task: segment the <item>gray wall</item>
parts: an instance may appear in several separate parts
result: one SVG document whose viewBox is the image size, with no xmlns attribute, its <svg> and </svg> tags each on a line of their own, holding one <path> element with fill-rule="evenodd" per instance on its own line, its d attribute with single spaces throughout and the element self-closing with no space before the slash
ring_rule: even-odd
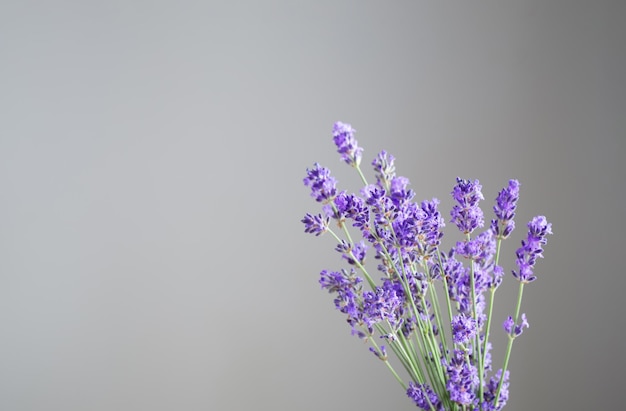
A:
<svg viewBox="0 0 626 411">
<path fill-rule="evenodd" d="M 510 177 L 522 181 L 517 230 L 504 249 L 509 266 L 528 219 L 537 214 L 547 214 L 555 229 L 537 269 L 538 280 L 526 289 L 523 307 L 532 326 L 513 346 L 510 410 L 607 409 L 618 400 L 625 378 L 623 295 L 624 188 L 622 157 L 626 154 L 625 3 L 617 1 L 355 2 L 252 2 L 170 1 L 53 2 L 3 1 L 0 10 L 0 410 L 369 410 L 414 408 L 395 381 L 349 330 L 317 283 L 319 270 L 342 267 L 330 237 L 305 236 L 300 218 L 317 207 L 300 181 L 315 160 L 331 168 L 345 189 L 358 190 L 358 178 L 335 154 L 329 130 L 337 119 L 354 125 L 367 162 L 383 147 L 397 157 L 398 172 L 409 177 L 418 199 L 438 197 L 447 216 L 450 204 L 448 197 L 456 176 L 481 179 L 486 197 L 485 210 Z M 515 284 L 509 276 L 498 301 L 499 322 L 512 310 Z M 454 242 L 456 233 L 450 227 L 445 241 Z"/>
</svg>

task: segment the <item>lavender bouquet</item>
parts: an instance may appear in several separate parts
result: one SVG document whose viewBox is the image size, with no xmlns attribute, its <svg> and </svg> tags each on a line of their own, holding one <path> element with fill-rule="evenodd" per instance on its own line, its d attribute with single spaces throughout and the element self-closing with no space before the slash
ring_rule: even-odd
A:
<svg viewBox="0 0 626 411">
<path fill-rule="evenodd" d="M 536 216 L 527 224 L 528 235 L 516 252 L 516 269 L 511 273 L 519 283 L 518 300 L 503 325 L 508 341 L 502 366 L 494 373 L 492 369 L 490 336 L 495 293 L 503 279 L 504 270 L 499 264 L 501 244 L 515 228 L 514 219 L 520 184 L 513 179 L 499 193 L 493 206 L 494 216 L 487 228 L 481 231 L 485 224 L 479 201 L 484 199 L 479 182 L 458 178 L 451 194 L 456 203 L 451 210 L 450 221 L 461 231 L 463 239 L 448 251 L 440 249 L 445 219 L 438 212 L 438 199 L 416 203 L 407 178 L 396 175 L 393 156 L 383 151 L 372 160 L 376 181 L 369 184 L 360 167 L 363 150 L 354 138 L 355 130 L 348 124 L 337 122 L 333 129 L 333 139 L 343 161 L 356 169 L 364 185 L 359 195 L 338 190 L 329 170 L 316 163 L 303 180 L 315 200 L 323 205 L 320 214 L 306 214 L 302 220 L 306 232 L 318 236 L 328 232 L 337 243 L 335 250 L 341 254 L 349 268 L 338 271 L 322 270 L 319 281 L 322 287 L 335 296 L 335 307 L 345 315 L 354 335 L 370 344 L 369 350 L 385 364 L 413 402 L 422 410 L 501 410 L 509 397 L 508 367 L 513 341 L 529 326 L 525 314 L 520 312 L 524 286 L 535 280 L 534 268 L 552 228 L 544 216 Z M 365 264 L 367 251 L 374 256 L 381 279 L 378 283 Z M 407 385 L 388 360 L 388 351 L 392 352 L 410 380 Z"/>
</svg>

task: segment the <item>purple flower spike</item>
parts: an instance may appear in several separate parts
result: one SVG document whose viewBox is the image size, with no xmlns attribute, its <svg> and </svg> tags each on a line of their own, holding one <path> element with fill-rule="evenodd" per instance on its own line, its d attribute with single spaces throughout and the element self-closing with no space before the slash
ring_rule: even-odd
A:
<svg viewBox="0 0 626 411">
<path fill-rule="evenodd" d="M 465 344 L 471 341 L 476 335 L 477 329 L 477 325 L 475 320 L 471 317 L 464 315 L 466 314 L 461 314 L 454 317 L 452 321 L 452 329 L 453 339 L 455 343 L 461 344 Z"/>
<path fill-rule="evenodd" d="M 333 129 L 333 138 L 334 142 L 337 147 L 343 161 L 352 166 L 358 166 L 361 161 L 363 149 L 358 146 L 358 142 L 354 137 L 355 130 L 348 124 L 340 122 L 335 122 Z"/>
<path fill-rule="evenodd" d="M 497 218 L 491 221 L 491 228 L 495 235 L 503 239 L 509 238 L 508 237 L 515 227 L 514 219 L 518 198 L 519 200 L 519 189 L 520 183 L 516 180 L 513 179 L 509 181 L 509 186 L 501 190 L 496 199 L 496 203 L 493 208 L 495 214 Z"/>
<path fill-rule="evenodd" d="M 340 220 L 347 218 L 353 220 L 353 226 L 357 227 L 362 229 L 368 225 L 369 221 L 369 210 L 363 199 L 353 194 L 349 195 L 341 193 L 335 198 L 334 203 L 338 214 L 333 213 L 333 218 Z"/>
<path fill-rule="evenodd" d="M 322 214 L 314 215 L 307 213 L 301 222 L 305 224 L 305 232 L 314 234 L 318 236 L 324 233 L 328 230 L 328 226 L 330 219 L 327 217 L 322 216 Z"/>
<path fill-rule="evenodd" d="M 500 380 L 502 377 L 502 369 L 499 369 L 495 376 L 491 378 L 484 393 L 484 400 L 482 409 L 486 411 L 497 411 L 502 409 L 507 403 L 509 396 L 509 371 L 504 372 L 504 380 L 501 389 L 497 407 L 494 403 Z"/>
<path fill-rule="evenodd" d="M 516 325 L 512 317 L 510 316 L 504 321 L 503 327 L 507 333 L 513 337 L 517 337 L 517 336 L 521 335 L 524 329 L 529 327 L 525 313 L 521 313 L 521 322 Z"/>
<path fill-rule="evenodd" d="M 350 244 L 342 240 L 340 244 L 338 244 L 335 250 L 341 253 L 343 258 L 351 265 L 356 265 L 357 261 L 360 264 L 364 264 L 365 258 L 368 247 L 362 240 L 358 243 L 354 244 Z"/>
<path fill-rule="evenodd" d="M 313 169 L 307 169 L 307 176 L 303 179 L 303 183 L 308 187 L 311 188 L 311 196 L 315 198 L 317 202 L 327 203 L 333 199 L 337 195 L 336 180 L 331 175 L 329 169 L 322 167 L 319 163 L 315 163 Z"/>
<path fill-rule="evenodd" d="M 390 183 L 390 189 L 389 187 L 390 197 L 395 205 L 399 208 L 403 208 L 403 205 L 407 204 L 414 196 L 415 193 L 411 190 L 407 188 L 410 183 L 409 179 L 405 177 L 399 176 L 393 178 Z"/>
<path fill-rule="evenodd" d="M 522 334 L 524 328 L 528 328 L 529 326 L 525 313 L 521 313 L 521 320 L 520 324 L 516 325 L 515 330 L 514 328 L 515 336 L 518 336 Z"/>
<path fill-rule="evenodd" d="M 434 198 L 430 201 L 424 200 L 421 204 L 421 211 L 418 223 L 420 227 L 419 234 L 423 236 L 428 247 L 427 254 L 433 255 L 440 244 L 443 236 L 443 232 L 442 230 L 446 223 L 438 210 L 439 199 Z"/>
<path fill-rule="evenodd" d="M 516 261 L 519 271 L 512 271 L 514 277 L 520 281 L 526 283 L 530 283 L 536 279 L 533 272 L 534 267 L 537 258 L 543 258 L 543 250 L 542 245 L 547 243 L 546 235 L 552 234 L 551 225 L 544 216 L 535 216 L 528 224 L 529 231 L 526 240 L 522 240 L 522 246 L 516 252 L 517 257 Z"/>
<path fill-rule="evenodd" d="M 514 321 L 512 317 L 513 316 L 508 316 L 506 320 L 504 321 L 503 326 L 504 330 L 508 333 L 506 334 L 511 334 L 514 326 Z"/>
<path fill-rule="evenodd" d="M 429 401 L 434 407 L 436 411 L 440 411 L 443 410 L 443 406 L 441 402 L 436 394 L 428 385 L 424 384 L 415 384 L 414 382 L 410 382 L 407 391 L 407 396 L 413 400 L 415 404 L 423 410 L 432 410 Z"/>
<path fill-rule="evenodd" d="M 362 316 L 362 312 L 361 308 L 362 278 L 358 277 L 352 269 L 350 272 L 344 270 L 337 272 L 323 270 L 320 274 L 319 282 L 323 290 L 327 289 L 329 293 L 333 293 L 337 295 L 334 301 L 336 309 L 348 316 L 348 322 L 352 324 L 360 322 Z M 358 335 L 362 338 L 360 333 L 353 328 L 353 334 Z"/>
<path fill-rule="evenodd" d="M 446 387 L 450 395 L 451 400 L 462 405 L 472 405 L 476 399 L 474 389 L 479 383 L 478 371 L 474 365 L 469 363 L 465 360 L 463 352 L 459 350 L 454 350 L 454 357 L 450 359 L 450 363 L 445 367 L 447 368 L 448 380 Z"/>
<path fill-rule="evenodd" d="M 376 350 L 374 347 L 370 347 L 369 350 L 378 358 L 383 361 L 385 361 L 387 360 L 387 356 L 386 347 L 383 345 L 380 346 L 380 351 Z"/>
<path fill-rule="evenodd" d="M 482 187 L 478 180 L 470 181 L 457 178 L 457 184 L 454 188 L 451 194 L 458 204 L 454 206 L 451 212 L 451 222 L 455 224 L 463 233 L 468 234 L 475 230 L 475 229 L 484 225 L 484 218 L 483 213 L 478 204 L 480 200 L 484 199 L 483 195 L 481 191 Z"/>
<path fill-rule="evenodd" d="M 491 281 L 489 281 L 489 287 L 494 288 L 498 288 L 499 286 L 502 282 L 504 275 L 504 271 L 502 267 L 498 265 L 495 265 L 493 269 L 493 275 Z"/>
<path fill-rule="evenodd" d="M 375 171 L 378 184 L 384 188 L 389 186 L 391 180 L 396 177 L 395 171 L 395 167 L 394 163 L 395 159 L 393 155 L 389 154 L 383 150 L 378 155 L 372 162 L 372 165 Z"/>
</svg>

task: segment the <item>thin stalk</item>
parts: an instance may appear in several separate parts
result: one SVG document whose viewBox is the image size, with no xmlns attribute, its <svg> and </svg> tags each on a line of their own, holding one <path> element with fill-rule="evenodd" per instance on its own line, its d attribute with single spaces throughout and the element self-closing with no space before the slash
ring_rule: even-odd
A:
<svg viewBox="0 0 626 411">
<path fill-rule="evenodd" d="M 479 377 L 479 390 L 481 390 L 483 384 L 484 376 L 482 364 L 482 360 L 480 338 L 480 334 L 481 333 L 477 332 L 474 341 L 473 346 L 474 358 L 476 358 L 478 363 Z M 478 321 L 476 309 L 476 302 L 477 304 L 475 285 L 475 271 L 474 267 L 475 263 L 473 259 L 471 260 L 470 279 L 471 290 L 472 308 L 472 313 L 474 320 Z M 468 233 L 467 237 L 467 241 L 471 240 Z M 482 396 L 478 399 L 482 402 Z"/>
<path fill-rule="evenodd" d="M 376 290 L 376 285 L 375 283 L 365 268 L 358 260 L 354 255 L 350 249 L 350 256 L 355 263 L 355 264 L 361 271 L 365 277 L 368 282 L 368 283 L 372 290 Z M 341 239 L 330 229 L 328 229 L 328 232 L 340 243 L 341 243 Z"/>
<path fill-rule="evenodd" d="M 400 384 L 406 392 L 407 388 L 406 384 L 403 381 L 396 372 L 392 366 L 386 358 L 383 361 L 387 366 L 396 379 Z M 370 338 L 371 342 L 379 353 L 382 354 L 382 352 L 372 335 L 370 333 Z"/>
<path fill-rule="evenodd" d="M 436 368 L 441 378 L 441 381 L 446 381 L 442 367 L 440 362 L 441 354 L 440 348 L 436 337 L 434 333 L 433 327 L 428 314 L 426 310 L 426 316 L 427 320 L 426 324 L 428 332 L 428 340 L 431 351 L 436 359 Z M 427 308 L 423 295 L 420 299 L 425 311 Z"/>
<path fill-rule="evenodd" d="M 490 287 L 489 309 L 488 310 L 487 321 L 485 327 L 485 338 L 484 342 L 482 360 L 483 366 L 486 360 L 487 348 L 487 344 L 489 340 L 490 329 L 492 316 L 495 296 L 496 287 Z M 495 259 L 494 266 L 498 266 L 502 239 L 501 237 L 498 237 Z M 479 390 L 481 400 L 484 394 L 483 386 L 481 383 Z M 483 370 L 480 371 L 483 372 Z"/>
<path fill-rule="evenodd" d="M 367 181 L 359 165 L 358 165 L 354 167 L 357 171 L 364 185 L 368 185 Z"/>
<path fill-rule="evenodd" d="M 396 339 L 395 341 L 390 342 L 390 347 L 396 355 L 411 378 L 418 381 L 422 381 L 418 378 L 421 374 L 419 367 L 419 363 L 415 362 L 413 357 L 406 347 L 406 341 L 402 333 L 392 332 Z M 376 328 L 381 335 L 387 334 L 386 330 L 379 324 L 375 324 Z"/>
<path fill-rule="evenodd" d="M 453 316 L 452 311 L 451 302 L 449 293 L 449 289 L 447 281 L 447 276 L 444 270 L 441 258 L 441 253 L 437 248 L 437 254 L 441 271 L 440 275 L 441 275 L 444 287 L 444 293 L 446 297 L 447 308 L 449 317 L 449 322 L 451 325 Z M 449 357 L 446 351 L 446 360 L 449 361 Z"/>
<path fill-rule="evenodd" d="M 439 303 L 438 298 L 436 294 L 436 290 L 434 288 L 434 284 L 430 278 L 429 283 L 429 290 L 433 304 L 435 316 L 437 324 L 439 330 L 439 334 L 442 341 L 443 346 L 448 347 L 440 312 L 439 307 Z"/>
<path fill-rule="evenodd" d="M 396 379 L 400 384 L 406 393 L 407 389 L 407 386 L 395 371 L 391 365 L 388 360 L 384 360 L 384 362 L 387 366 Z"/>
<path fill-rule="evenodd" d="M 501 375 L 494 401 L 494 406 L 498 407 L 497 406 L 499 399 L 500 392 L 503 384 L 505 374 L 507 369 L 511 351 L 513 342 L 516 336 L 509 334 L 509 339 L 508 343 Z M 515 313 L 515 324 L 517 324 L 523 294 L 524 282 L 520 282 L 518 292 L 518 296 Z"/>
<path fill-rule="evenodd" d="M 416 356 L 417 352 L 412 340 L 410 339 L 406 339 L 403 334 L 400 334 L 400 338 L 404 339 L 404 344 L 406 348 L 407 352 L 410 356 L 412 360 L 419 367 L 417 368 L 420 372 L 419 375 L 419 379 L 414 380 L 423 384 L 426 380 L 422 366 L 420 361 L 418 357 Z"/>
</svg>

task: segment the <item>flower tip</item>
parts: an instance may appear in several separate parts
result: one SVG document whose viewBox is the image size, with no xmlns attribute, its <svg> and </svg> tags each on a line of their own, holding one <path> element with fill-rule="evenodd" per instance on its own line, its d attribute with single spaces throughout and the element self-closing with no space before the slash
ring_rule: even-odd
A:
<svg viewBox="0 0 626 411">
<path fill-rule="evenodd" d="M 341 155 L 342 160 L 352 166 L 359 166 L 362 156 L 363 149 L 358 146 L 358 142 L 354 137 L 355 129 L 349 124 L 338 121 L 333 125 L 333 140 L 338 150 L 337 150 Z"/>
</svg>

